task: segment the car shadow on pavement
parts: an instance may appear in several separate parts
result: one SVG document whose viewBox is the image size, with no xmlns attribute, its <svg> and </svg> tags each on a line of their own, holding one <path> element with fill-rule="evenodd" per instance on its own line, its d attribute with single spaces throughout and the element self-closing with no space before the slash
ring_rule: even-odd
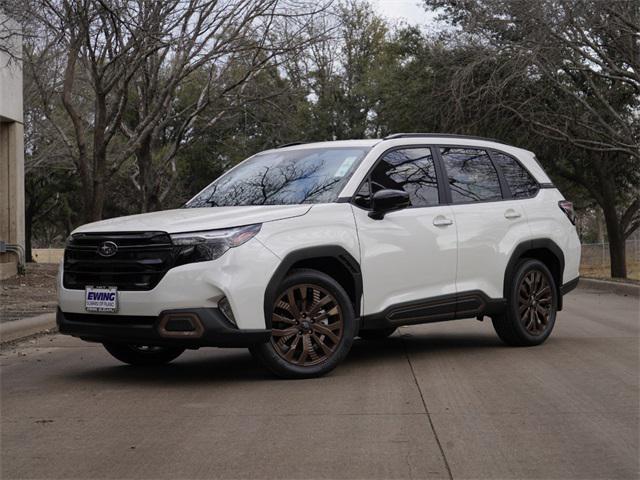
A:
<svg viewBox="0 0 640 480">
<path fill-rule="evenodd" d="M 218 355 L 205 355 L 186 352 L 183 356 L 166 365 L 149 367 L 124 365 L 114 359 L 110 365 L 91 368 L 87 368 L 66 374 L 65 379 L 74 378 L 85 381 L 104 382 L 141 385 L 146 384 L 160 384 L 164 385 L 173 384 L 191 384 L 203 382 L 250 381 L 270 380 L 274 377 L 254 360 L 246 349 L 227 350 L 217 350 Z M 212 353 L 216 350 L 210 349 Z"/>
<path fill-rule="evenodd" d="M 65 379 L 74 379 L 99 383 L 110 383 L 143 385 L 174 384 L 179 385 L 218 382 L 274 381 L 278 379 L 253 359 L 246 349 L 204 349 L 197 353 L 188 353 L 169 364 L 157 367 L 136 367 L 119 364 L 113 359 L 113 365 L 88 368 L 64 373 Z M 409 351 L 412 355 L 428 356 L 432 354 L 464 355 L 474 350 L 504 348 L 503 344 L 495 337 L 476 334 L 449 334 L 415 333 L 402 333 L 383 340 L 356 340 L 349 355 L 343 364 L 329 375 L 334 376 L 349 374 L 345 367 L 362 368 L 375 368 L 376 364 L 396 359 L 404 359 Z"/>
<path fill-rule="evenodd" d="M 380 340 L 357 340 L 346 362 L 354 363 L 386 360 L 390 357 L 405 357 L 408 353 L 427 357 L 434 354 L 454 356 L 465 355 L 471 351 L 504 348 L 505 346 L 497 337 L 473 333 L 433 333 L 426 331 L 418 333 L 396 333 L 392 337 Z"/>
<path fill-rule="evenodd" d="M 421 350 L 425 353 L 433 352 L 433 353 L 445 351 L 449 352 L 453 355 L 466 352 L 466 351 L 480 349 L 503 348 L 507 346 L 494 334 L 483 334 L 463 332 L 459 333 L 433 333 L 427 331 L 418 333 L 414 332 L 402 334 L 402 340 L 407 348 L 413 351 L 417 350 Z"/>
</svg>

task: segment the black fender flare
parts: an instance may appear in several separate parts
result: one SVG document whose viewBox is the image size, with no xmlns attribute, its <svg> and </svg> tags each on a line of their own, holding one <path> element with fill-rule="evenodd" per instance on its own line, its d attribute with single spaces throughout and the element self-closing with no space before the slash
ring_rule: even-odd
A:
<svg viewBox="0 0 640 480">
<path fill-rule="evenodd" d="M 331 257 L 337 259 L 349 271 L 353 278 L 355 289 L 355 302 L 354 306 L 356 318 L 360 316 L 360 307 L 363 288 L 361 271 L 359 262 L 343 247 L 338 245 L 326 245 L 322 246 L 307 247 L 292 251 L 285 256 L 274 272 L 265 289 L 263 306 L 264 310 L 265 324 L 265 328 L 271 329 L 272 325 L 270 313 L 277 293 L 277 289 L 292 266 L 300 261 Z"/>
<path fill-rule="evenodd" d="M 564 254 L 561 248 L 552 240 L 548 238 L 539 238 L 525 241 L 517 245 L 512 254 L 506 266 L 503 283 L 503 297 L 508 300 L 508 294 L 509 280 L 513 274 L 517 263 L 527 251 L 541 249 L 548 250 L 557 260 L 560 266 L 559 277 L 555 279 L 558 298 L 558 310 L 562 310 L 562 286 L 565 263 Z"/>
</svg>

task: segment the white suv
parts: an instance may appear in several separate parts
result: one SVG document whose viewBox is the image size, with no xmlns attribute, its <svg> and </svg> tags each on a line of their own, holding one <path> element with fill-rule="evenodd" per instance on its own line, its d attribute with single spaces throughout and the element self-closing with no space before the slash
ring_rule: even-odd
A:
<svg viewBox="0 0 640 480">
<path fill-rule="evenodd" d="M 380 338 L 391 335 L 398 326 L 489 316 L 500 338 L 509 345 L 538 345 L 551 334 L 564 294 L 577 285 L 580 250 L 571 203 L 562 198 L 531 152 L 487 139 L 445 134 L 394 134 L 382 140 L 360 140 L 291 145 L 256 154 L 214 181 L 181 209 L 111 219 L 82 226 L 70 235 L 59 277 L 59 306 L 57 319 L 60 332 L 102 343 L 115 358 L 131 364 L 157 365 L 178 357 L 184 350 L 207 346 L 246 347 L 275 374 L 285 377 L 313 377 L 329 372 L 347 355 L 355 337 Z"/>
</svg>

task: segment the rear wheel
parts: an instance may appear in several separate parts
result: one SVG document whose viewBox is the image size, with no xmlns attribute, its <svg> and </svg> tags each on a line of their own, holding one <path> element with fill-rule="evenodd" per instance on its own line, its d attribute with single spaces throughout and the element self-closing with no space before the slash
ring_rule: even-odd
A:
<svg viewBox="0 0 640 480">
<path fill-rule="evenodd" d="M 141 366 L 152 366 L 165 364 L 173 360 L 183 353 L 185 349 L 179 348 L 128 344 L 110 343 L 103 343 L 106 350 L 114 357 L 122 362 L 132 365 Z"/>
<path fill-rule="evenodd" d="M 558 290 L 550 270 L 541 262 L 534 259 L 524 259 L 517 266 L 510 286 L 507 309 L 503 315 L 492 318 L 493 325 L 498 335 L 505 343 L 515 346 L 531 346 L 543 343 L 550 335 L 554 326 L 557 312 L 558 296 Z"/>
<path fill-rule="evenodd" d="M 299 269 L 289 274 L 280 286 L 271 314 L 272 320 L 272 336 L 269 342 L 255 346 L 250 349 L 251 353 L 270 370 L 277 375 L 284 378 L 307 378 L 320 376 L 332 370 L 345 358 L 351 347 L 356 329 L 356 323 L 350 299 L 339 283 L 329 276 L 321 272 L 308 269 Z"/>
<path fill-rule="evenodd" d="M 361 338 L 365 340 L 382 340 L 387 338 L 393 334 L 397 329 L 396 327 L 390 327 L 386 328 L 374 329 L 365 330 L 361 330 L 358 335 Z"/>
</svg>

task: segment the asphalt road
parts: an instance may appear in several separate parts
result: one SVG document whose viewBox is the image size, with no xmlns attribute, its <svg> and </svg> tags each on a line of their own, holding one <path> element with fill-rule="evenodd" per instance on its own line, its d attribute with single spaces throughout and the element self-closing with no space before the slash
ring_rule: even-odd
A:
<svg viewBox="0 0 640 480">
<path fill-rule="evenodd" d="M 578 290 L 566 298 L 566 309 L 560 314 L 553 336 L 541 347 L 513 349 L 500 344 L 489 322 L 470 320 L 404 328 L 385 342 L 357 342 L 346 363 L 324 379 L 285 381 L 273 379 L 242 350 L 205 349 L 186 353 L 173 364 L 155 370 L 121 366 L 98 346 L 61 336 L 45 337 L 1 353 L 1 369 L 1 478 L 519 478 L 639 478 L 639 304 L 637 298 Z"/>
</svg>

